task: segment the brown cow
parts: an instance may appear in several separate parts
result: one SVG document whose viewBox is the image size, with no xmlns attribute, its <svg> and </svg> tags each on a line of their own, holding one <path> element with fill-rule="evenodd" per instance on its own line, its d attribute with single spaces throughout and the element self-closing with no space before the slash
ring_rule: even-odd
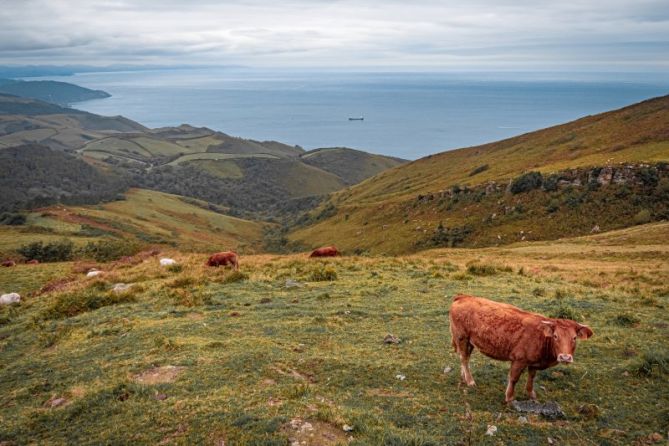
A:
<svg viewBox="0 0 669 446">
<path fill-rule="evenodd" d="M 1 263 L 0 264 L 1 266 L 6 267 L 12 267 L 16 266 L 16 265 L 15 261 L 11 260 L 6 260 Z"/>
<path fill-rule="evenodd" d="M 210 256 L 207 262 L 207 265 L 212 267 L 225 266 L 229 265 L 233 267 L 234 271 L 239 269 L 239 263 L 238 256 L 235 252 L 229 251 L 222 252 L 216 253 Z"/>
<path fill-rule="evenodd" d="M 316 249 L 310 254 L 310 258 L 323 257 L 335 257 L 340 255 L 340 253 L 334 245 L 326 247 L 323 247 Z"/>
<path fill-rule="evenodd" d="M 33 265 L 41 263 L 36 259 L 32 259 L 27 261 L 26 260 L 26 264 Z"/>
<path fill-rule="evenodd" d="M 524 311 L 511 305 L 473 296 L 456 295 L 449 313 L 452 344 L 461 359 L 461 377 L 468 386 L 474 386 L 475 382 L 469 369 L 469 358 L 475 346 L 486 356 L 499 360 L 511 361 L 505 398 L 508 403 L 514 398 L 514 387 L 526 367 L 528 371 L 527 392 L 530 398 L 537 399 L 532 385 L 537 371 L 554 366 L 559 363 L 572 363 L 577 339 L 587 339 L 593 335 L 593 331 L 588 327 L 572 320 L 548 318 L 538 314 Z"/>
</svg>

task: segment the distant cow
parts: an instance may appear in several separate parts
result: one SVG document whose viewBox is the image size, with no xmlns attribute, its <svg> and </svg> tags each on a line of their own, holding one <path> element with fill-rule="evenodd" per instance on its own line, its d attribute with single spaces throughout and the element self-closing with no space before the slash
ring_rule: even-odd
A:
<svg viewBox="0 0 669 446">
<path fill-rule="evenodd" d="M 1 263 L 0 264 L 1 266 L 6 267 L 12 267 L 16 266 L 16 263 L 12 260 L 6 260 Z"/>
<path fill-rule="evenodd" d="M 461 377 L 468 386 L 474 386 L 475 382 L 469 369 L 469 358 L 475 346 L 486 356 L 499 360 L 511 361 L 505 398 L 508 403 L 514 399 L 514 387 L 526 367 L 528 371 L 527 392 L 530 398 L 537 399 L 533 387 L 533 381 L 537 370 L 541 370 L 554 366 L 559 363 L 567 364 L 572 363 L 577 339 L 587 339 L 593 335 L 593 331 L 588 327 L 572 320 L 548 318 L 541 315 L 524 311 L 511 305 L 497 302 L 482 298 L 464 295 L 456 295 L 449 313 L 452 344 L 461 359 Z"/>
<path fill-rule="evenodd" d="M 222 252 L 216 253 L 210 256 L 206 264 L 211 267 L 225 266 L 229 265 L 233 267 L 234 271 L 239 269 L 239 261 L 238 256 L 235 252 L 229 251 Z"/>
<path fill-rule="evenodd" d="M 27 261 L 26 260 L 26 264 L 33 265 L 41 263 L 36 259 L 32 259 Z"/>
<path fill-rule="evenodd" d="M 323 257 L 335 257 L 340 255 L 340 253 L 334 245 L 333 246 L 323 247 L 316 249 L 310 254 L 310 258 Z"/>
</svg>

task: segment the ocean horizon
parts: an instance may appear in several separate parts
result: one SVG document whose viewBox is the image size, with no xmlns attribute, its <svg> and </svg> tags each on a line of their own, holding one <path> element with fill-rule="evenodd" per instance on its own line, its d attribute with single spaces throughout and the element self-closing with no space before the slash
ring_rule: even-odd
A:
<svg viewBox="0 0 669 446">
<path fill-rule="evenodd" d="M 197 68 L 187 69 L 81 73 L 69 76 L 51 76 L 42 78 L 62 81 L 109 92 L 111 97 L 72 104 L 75 108 L 103 115 L 122 115 L 151 128 L 185 124 L 203 126 L 235 136 L 259 140 L 273 140 L 302 147 L 307 150 L 325 147 L 348 147 L 408 159 L 415 159 L 438 152 L 491 142 L 625 106 L 646 99 L 669 93 L 669 81 L 654 75 L 596 74 L 571 77 L 567 74 L 519 75 L 512 73 L 366 73 Z"/>
</svg>

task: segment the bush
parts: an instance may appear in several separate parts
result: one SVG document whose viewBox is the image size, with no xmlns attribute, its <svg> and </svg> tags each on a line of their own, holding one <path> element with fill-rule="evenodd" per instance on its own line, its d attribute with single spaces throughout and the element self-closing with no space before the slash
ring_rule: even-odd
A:
<svg viewBox="0 0 669 446">
<path fill-rule="evenodd" d="M 95 310 L 105 306 L 128 302 L 133 302 L 135 299 L 133 293 L 114 293 L 110 291 L 102 291 L 101 288 L 105 287 L 105 282 L 95 282 L 92 286 L 80 291 L 58 295 L 50 306 L 45 310 L 44 317 L 48 319 L 56 319 L 74 316 L 86 312 Z"/>
<path fill-rule="evenodd" d="M 510 192 L 515 195 L 515 194 L 527 192 L 541 187 L 543 183 L 543 178 L 541 173 L 532 171 L 524 174 L 518 177 L 513 180 L 510 186 Z"/>
<path fill-rule="evenodd" d="M 669 355 L 665 352 L 651 352 L 644 354 L 643 358 L 636 368 L 637 375 L 650 376 L 656 373 L 661 374 L 665 374 L 669 373 Z"/>
<path fill-rule="evenodd" d="M 611 322 L 615 325 L 623 327 L 631 327 L 639 323 L 640 321 L 639 319 L 633 316 L 625 314 L 620 314 L 614 318 Z"/>
<path fill-rule="evenodd" d="M 309 281 L 333 281 L 337 280 L 338 276 L 337 277 L 337 272 L 333 267 L 329 266 L 321 266 L 314 269 L 311 273 L 309 277 Z"/>
<path fill-rule="evenodd" d="M 17 226 L 25 224 L 26 220 L 26 216 L 22 214 L 10 213 L 3 213 L 0 217 L 0 224 L 5 225 Z"/>
<path fill-rule="evenodd" d="M 233 271 L 225 277 L 222 281 L 222 283 L 234 283 L 244 281 L 249 279 L 249 275 L 245 273 L 238 271 Z"/>
<path fill-rule="evenodd" d="M 560 204 L 559 200 L 555 198 L 552 198 L 546 207 L 546 211 L 549 213 L 553 213 L 559 210 Z"/>
<path fill-rule="evenodd" d="M 474 263 L 467 267 L 467 272 L 473 275 L 480 276 L 487 276 L 494 275 L 498 273 L 498 267 L 494 265 Z"/>
<path fill-rule="evenodd" d="M 138 244 L 131 242 L 119 240 L 102 240 L 104 241 L 90 242 L 80 250 L 81 255 L 84 257 L 93 259 L 99 262 L 106 262 L 116 260 L 122 257 L 134 255 L 140 250 L 140 246 Z"/>
<path fill-rule="evenodd" d="M 169 265 L 166 267 L 167 271 L 174 273 L 179 273 L 183 271 L 183 266 L 180 264 L 171 264 L 173 265 Z"/>
<path fill-rule="evenodd" d="M 488 164 L 484 164 L 484 165 L 479 166 L 472 170 L 469 174 L 470 177 L 474 176 L 489 169 L 489 165 Z"/>
<path fill-rule="evenodd" d="M 565 304 L 561 304 L 561 305 L 552 311 L 548 316 L 552 318 L 563 319 L 568 319 L 576 321 L 580 320 L 579 316 L 574 309 L 570 307 Z"/>
<path fill-rule="evenodd" d="M 634 223 L 638 225 L 648 223 L 652 220 L 650 211 L 646 209 L 643 209 L 637 213 L 634 217 Z"/>
<path fill-rule="evenodd" d="M 73 259 L 74 249 L 74 245 L 69 239 L 56 242 L 51 242 L 45 245 L 40 241 L 21 246 L 17 251 L 20 254 L 27 259 L 33 259 L 42 262 L 52 262 L 67 261 Z"/>
</svg>

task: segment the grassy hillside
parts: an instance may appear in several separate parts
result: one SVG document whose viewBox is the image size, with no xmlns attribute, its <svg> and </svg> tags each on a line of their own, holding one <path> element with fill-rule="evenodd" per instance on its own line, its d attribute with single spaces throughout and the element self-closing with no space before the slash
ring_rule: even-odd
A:
<svg viewBox="0 0 669 446">
<path fill-rule="evenodd" d="M 405 163 L 405 160 L 384 156 L 376 155 L 361 151 L 347 148 L 327 148 L 310 151 L 300 156 L 301 160 L 306 163 L 320 168 L 335 174 L 344 180 L 347 185 L 356 184 L 380 172 Z"/>
<path fill-rule="evenodd" d="M 204 267 L 205 256 L 166 252 L 183 264 L 180 273 L 160 268 L 155 258 L 102 266 L 103 276 L 86 280 L 74 264 L 62 263 L 0 269 L 0 292 L 19 291 L 25 300 L 18 305 L 0 307 L 0 442 L 66 444 L 99 443 L 283 445 L 298 441 L 307 446 L 376 445 L 546 444 L 548 440 L 558 444 L 650 444 L 664 441 L 669 393 L 667 384 L 669 251 L 666 243 L 667 223 L 587 238 L 486 249 L 431 250 L 416 256 L 392 258 L 347 257 L 315 262 L 303 254 L 291 256 L 242 256 L 242 275 Z M 459 385 L 459 360 L 450 346 L 448 312 L 451 296 L 461 292 L 492 298 L 551 316 L 573 318 L 591 326 L 595 335 L 579 344 L 574 363 L 537 373 L 538 400 L 559 402 L 567 419 L 551 421 L 536 415 L 523 415 L 502 404 L 508 365 L 473 352 L 471 367 L 478 386 L 469 390 Z M 115 295 L 110 288 L 117 282 L 133 284 L 129 291 Z M 402 339 L 398 345 L 383 344 L 388 332 Z M 518 385 L 518 399 L 524 400 L 525 374 Z M 490 424 L 498 427 L 494 437 L 484 435 Z M 297 287 L 285 288 L 287 278 L 299 282 Z M 53 291 L 37 292 L 48 281 Z"/>
<path fill-rule="evenodd" d="M 93 90 L 69 83 L 54 81 L 28 81 L 5 79 L 0 79 L 0 93 L 7 94 L 36 99 L 52 103 L 63 105 L 67 105 L 76 102 L 111 97 L 108 93 L 101 90 Z"/>
<path fill-rule="evenodd" d="M 658 163 L 660 176 L 667 174 L 662 162 L 669 161 L 669 95 L 610 112 L 486 145 L 441 153 L 392 169 L 335 194 L 310 216 L 311 226 L 299 228 L 291 235 L 291 239 L 311 246 L 334 243 L 347 250 L 398 253 L 425 249 L 441 222 L 447 231 L 469 231 L 464 241 L 467 246 L 484 246 L 524 239 L 551 239 L 588 233 L 595 226 L 608 230 L 635 224 L 634 216 L 646 208 L 654 220 L 665 218 L 667 180 L 645 182 L 642 162 Z M 630 181 L 612 182 L 610 187 L 601 187 L 590 177 L 599 175 L 603 166 L 623 171 L 625 163 L 635 163 L 638 177 Z M 515 194 L 506 192 L 511 180 L 518 179 L 527 171 L 541 172 L 544 185 L 536 190 Z M 547 183 L 562 181 L 566 184 L 547 190 Z"/>
<path fill-rule="evenodd" d="M 209 129 L 183 125 L 171 128 L 148 129 L 122 117 L 103 117 L 35 100 L 4 95 L 0 95 L 0 149 L 26 144 L 38 143 L 59 151 L 73 152 L 94 166 L 106 172 L 115 172 L 134 186 L 199 198 L 230 208 L 237 215 L 253 218 L 283 218 L 306 203 L 317 203 L 316 199 L 398 164 L 400 160 L 347 149 L 322 149 L 302 159 L 303 149 L 273 141 L 257 141 L 234 137 Z M 315 198 L 304 202 L 296 208 L 294 202 L 307 197 Z"/>
<path fill-rule="evenodd" d="M 50 242 L 67 238 L 79 246 L 91 241 L 108 240 L 119 240 L 134 241 L 140 244 L 166 244 L 188 250 L 210 251 L 236 249 L 242 252 L 255 252 L 261 245 L 263 224 L 228 216 L 208 209 L 208 204 L 200 201 L 154 191 L 132 189 L 126 195 L 126 199 L 95 206 L 56 206 L 40 209 L 28 214 L 26 224 L 19 226 L 0 226 L 0 250 L 6 252 L 35 241 Z"/>
</svg>

